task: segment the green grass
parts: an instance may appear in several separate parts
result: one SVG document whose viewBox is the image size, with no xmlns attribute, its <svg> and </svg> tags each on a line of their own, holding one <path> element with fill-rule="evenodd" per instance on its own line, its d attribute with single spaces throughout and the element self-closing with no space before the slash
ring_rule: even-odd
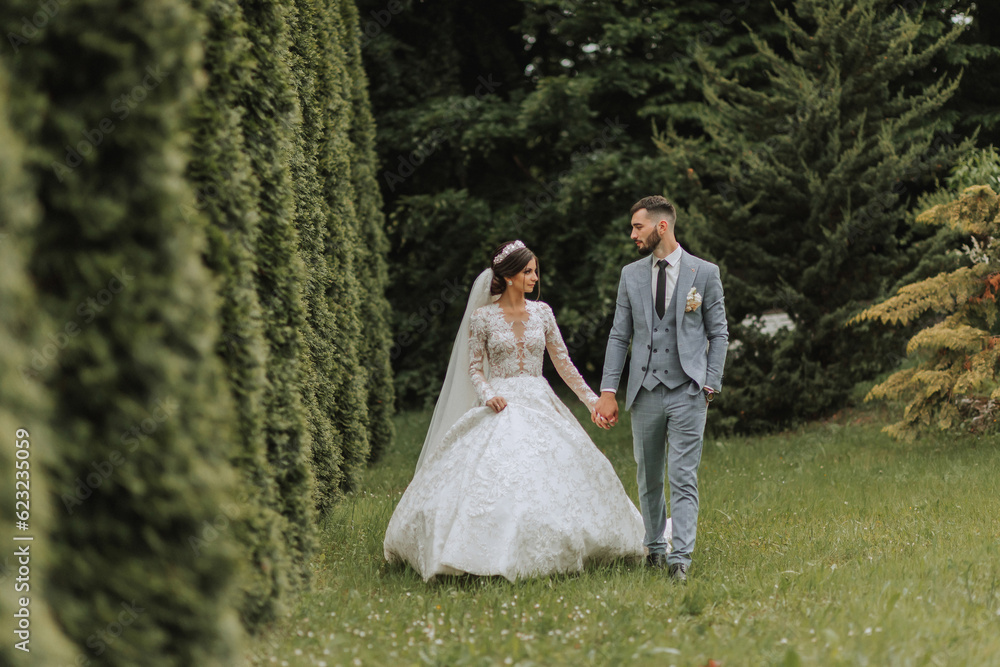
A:
<svg viewBox="0 0 1000 667">
<path fill-rule="evenodd" d="M 255 643 L 250 665 L 651 665 L 704 666 L 712 659 L 723 665 L 1000 665 L 1000 442 L 963 436 L 938 436 L 910 445 L 898 444 L 879 432 L 880 416 L 869 411 L 771 437 L 707 439 L 700 476 L 701 512 L 697 545 L 688 586 L 672 585 L 661 572 L 623 563 L 593 567 L 580 574 L 511 582 L 498 578 L 452 577 L 425 583 L 410 568 L 385 564 L 381 545 L 388 519 L 411 474 L 430 414 L 410 413 L 397 416 L 398 442 L 381 463 L 367 472 L 363 489 L 338 505 L 323 528 L 312 591 L 300 599 L 285 621 Z M 628 421 L 608 433 L 595 429 L 578 406 L 573 409 L 611 461 L 634 501 L 636 492 Z"/>
</svg>

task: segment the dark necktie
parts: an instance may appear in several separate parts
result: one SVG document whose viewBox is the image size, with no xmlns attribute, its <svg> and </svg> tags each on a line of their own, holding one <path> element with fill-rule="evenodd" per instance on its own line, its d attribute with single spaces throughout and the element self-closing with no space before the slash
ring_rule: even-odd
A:
<svg viewBox="0 0 1000 667">
<path fill-rule="evenodd" d="M 662 319 L 665 313 L 666 284 L 665 271 L 667 264 L 667 260 L 660 260 L 657 262 L 658 272 L 656 286 L 655 308 L 658 318 Z"/>
</svg>

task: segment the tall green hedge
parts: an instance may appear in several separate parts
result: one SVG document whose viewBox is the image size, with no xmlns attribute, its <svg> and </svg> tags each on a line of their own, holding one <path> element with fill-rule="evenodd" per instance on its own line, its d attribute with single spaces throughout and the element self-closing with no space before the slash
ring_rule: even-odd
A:
<svg viewBox="0 0 1000 667">
<path fill-rule="evenodd" d="M 352 145 L 351 182 L 354 190 L 357 248 L 356 266 L 361 294 L 359 308 L 362 332 L 359 351 L 366 378 L 370 460 L 376 460 L 383 454 L 394 438 L 392 417 L 394 406 L 394 389 L 390 355 L 392 343 L 389 306 L 386 295 L 389 280 L 387 262 L 389 245 L 385 231 L 383 203 L 376 176 L 378 165 L 375 150 L 375 125 L 368 93 L 368 83 L 361 57 L 359 15 L 353 0 L 340 0 L 347 71 L 350 85 L 351 121 L 349 136 Z"/>
<path fill-rule="evenodd" d="M 331 271 L 326 255 L 326 244 L 329 233 L 327 221 L 328 213 L 324 196 L 324 183 L 319 172 L 319 150 L 324 138 L 324 107 L 332 102 L 322 97 L 319 91 L 327 71 L 326 64 L 319 55 L 318 34 L 321 30 L 322 20 L 313 0 L 295 0 L 291 21 L 293 39 L 290 51 L 292 80 L 298 95 L 300 118 L 295 135 L 295 148 L 291 162 L 296 201 L 295 223 L 298 232 L 299 252 L 310 278 L 304 285 L 304 295 L 308 316 L 304 331 L 309 355 L 308 393 L 314 398 L 310 416 L 313 468 L 316 479 L 315 500 L 318 511 L 326 512 L 339 496 L 343 477 L 343 434 L 334 422 L 339 397 L 332 380 L 338 373 L 335 343 L 340 334 L 327 298 L 327 287 L 338 278 Z"/>
<path fill-rule="evenodd" d="M 383 449 L 392 435 L 388 420 L 392 404 L 384 315 L 384 261 L 371 145 L 373 138 L 362 71 L 346 65 L 358 26 L 340 23 L 349 6 L 323 0 L 154 0 L 133 5 L 101 0 L 43 3 L 13 0 L 0 6 L 0 27 L 12 49 L 0 64 L 0 422 L 6 433 L 28 428 L 31 441 L 33 560 L 32 661 L 116 665 L 229 665 L 238 662 L 242 636 L 270 624 L 308 580 L 318 515 L 357 484 L 375 438 Z M 0 453 L 0 473 L 13 478 L 17 453 L 11 447 Z M 0 603 L 8 630 L 18 606 L 5 586 Z M 14 517 L 8 504 L 0 531 L 9 544 Z M 20 656 L 8 641 L 0 651 L 4 665 Z M 11 576 L 11 559 L 0 556 L 0 582 Z M 360 245 L 363 235 L 375 239 L 371 250 Z"/>
<path fill-rule="evenodd" d="M 42 318 L 34 304 L 34 292 L 26 272 L 25 259 L 30 253 L 30 236 L 40 219 L 40 212 L 22 167 L 24 152 L 20 139 L 9 125 L 7 115 L 9 102 L 6 70 L 0 65 L 0 169 L 0 302 L 3 306 L 0 310 L 0 431 L 8 440 L 0 450 L 0 477 L 9 491 L 0 507 L 0 538 L 5 546 L 0 559 L 0 630 L 5 640 L 0 645 L 0 663 L 5 665 L 58 664 L 71 659 L 70 646 L 54 622 L 50 605 L 40 584 L 52 562 L 52 544 L 46 537 L 52 515 L 42 463 L 51 459 L 54 444 L 52 432 L 47 428 L 50 407 L 41 386 L 26 375 L 33 351 L 41 350 L 49 341 L 42 336 Z M 16 529 L 15 523 L 24 507 L 15 505 L 15 492 L 28 491 L 28 531 Z M 31 581 L 20 581 L 20 554 L 27 546 Z M 27 635 L 19 634 L 22 620 L 30 624 Z M 20 602 L 23 597 L 30 601 L 26 612 Z M 15 537 L 31 536 L 31 541 L 13 541 Z"/>
<path fill-rule="evenodd" d="M 244 515 L 237 534 L 250 565 L 242 585 L 245 597 L 241 609 L 245 624 L 251 628 L 275 619 L 282 599 L 290 592 L 288 579 L 293 566 L 283 536 L 290 530 L 279 508 L 277 487 L 268 462 L 264 404 L 267 383 L 266 367 L 268 354 L 261 308 L 253 280 L 257 267 L 253 250 L 259 233 L 256 203 L 261 189 L 248 159 L 241 122 L 245 113 L 238 100 L 253 70 L 245 26 L 237 0 L 218 0 L 205 4 L 204 11 L 208 21 L 204 67 L 209 80 L 196 108 L 188 175 L 196 190 L 195 208 L 187 216 L 189 224 L 207 223 L 208 249 L 206 261 L 219 278 L 222 300 L 220 309 L 221 337 L 215 346 L 226 367 L 237 410 L 237 443 L 232 462 L 241 474 Z"/>
<path fill-rule="evenodd" d="M 312 527 L 316 518 L 313 503 L 313 474 L 310 464 L 311 442 L 306 410 L 313 397 L 304 389 L 310 369 L 302 363 L 308 357 L 302 340 L 307 318 L 301 292 L 308 276 L 297 252 L 298 240 L 294 225 L 295 199 L 289 163 L 294 147 L 294 126 L 298 113 L 288 62 L 289 34 L 285 17 L 286 9 L 277 4 L 255 0 L 241 0 L 255 69 L 243 93 L 244 118 L 243 125 L 251 167 L 261 186 L 257 206 L 261 229 L 254 248 L 257 262 L 256 285 L 264 315 L 266 337 L 269 349 L 264 405 L 268 458 L 278 488 L 280 511 L 287 521 L 286 539 L 302 566 L 298 573 L 301 581 L 309 578 L 305 564 L 313 549 Z"/>
<path fill-rule="evenodd" d="M 50 526 L 53 565 L 39 586 L 57 614 L 60 627 L 86 657 L 106 665 L 233 665 L 240 631 L 236 612 L 241 560 L 234 549 L 233 524 L 239 517 L 232 459 L 235 416 L 222 366 L 213 348 L 220 335 L 216 286 L 200 255 L 206 248 L 202 230 L 185 222 L 181 207 L 194 195 L 185 179 L 185 132 L 197 92 L 202 25 L 192 7 L 181 0 L 156 0 L 127 4 L 103 0 L 66 3 L 12 59 L 14 122 L 31 147 L 29 169 L 46 222 L 38 227 L 28 267 L 38 292 L 37 305 L 55 324 L 52 347 L 37 375 L 52 399 L 52 428 L 57 457 L 43 470 L 59 503 Z M 38 11 L 37 2 L 10 0 L 0 10 L 5 28 Z"/>
<path fill-rule="evenodd" d="M 343 476 L 341 485 L 344 490 L 356 489 L 361 469 L 369 459 L 367 399 L 367 375 L 361 362 L 362 337 L 371 333 L 362 330 L 361 305 L 363 298 L 359 281 L 359 244 L 357 215 L 351 178 L 351 166 L 355 151 L 350 140 L 352 107 L 351 88 L 344 49 L 349 30 L 343 25 L 338 0 L 317 0 L 319 22 L 318 55 L 322 62 L 320 70 L 324 75 L 317 80 L 317 99 L 322 100 L 325 113 L 322 139 L 319 143 L 318 166 L 327 209 L 326 253 L 333 279 L 327 287 L 327 299 L 334 317 L 338 335 L 333 342 L 337 366 L 330 380 L 337 398 L 333 419 L 342 436 Z"/>
</svg>

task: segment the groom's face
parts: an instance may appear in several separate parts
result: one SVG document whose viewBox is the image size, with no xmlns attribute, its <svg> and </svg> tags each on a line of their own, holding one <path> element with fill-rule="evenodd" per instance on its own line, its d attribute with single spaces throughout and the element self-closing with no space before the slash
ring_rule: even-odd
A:
<svg viewBox="0 0 1000 667">
<path fill-rule="evenodd" d="M 630 237 L 636 245 L 640 255 L 645 256 L 651 254 L 661 241 L 661 237 L 658 230 L 658 225 L 649 214 L 646 209 L 640 209 L 632 216 L 631 225 L 632 231 Z"/>
</svg>

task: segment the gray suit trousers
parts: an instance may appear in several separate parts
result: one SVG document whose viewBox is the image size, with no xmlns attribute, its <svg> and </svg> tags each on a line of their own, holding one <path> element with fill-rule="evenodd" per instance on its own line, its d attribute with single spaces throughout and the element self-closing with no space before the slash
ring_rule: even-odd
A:
<svg viewBox="0 0 1000 667">
<path fill-rule="evenodd" d="M 692 394 L 690 384 L 684 384 L 672 390 L 661 383 L 651 390 L 639 389 L 631 410 L 631 418 L 641 511 L 645 526 L 645 544 L 651 553 L 664 553 L 668 543 L 663 535 L 667 517 L 664 491 L 664 469 L 666 465 L 670 491 L 670 512 L 672 520 L 672 552 L 666 556 L 668 563 L 690 564 L 695 542 L 699 507 L 698 496 L 698 472 L 703 446 L 703 435 L 708 405 L 701 390 Z"/>
</svg>

